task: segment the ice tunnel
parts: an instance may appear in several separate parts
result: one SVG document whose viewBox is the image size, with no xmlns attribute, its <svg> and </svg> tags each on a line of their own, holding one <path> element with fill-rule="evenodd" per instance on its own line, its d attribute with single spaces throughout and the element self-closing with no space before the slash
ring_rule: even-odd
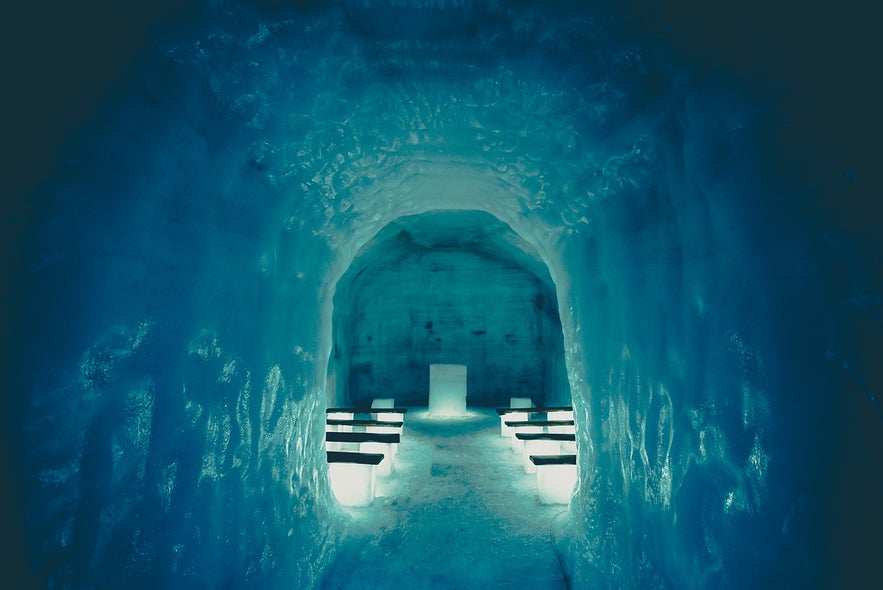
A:
<svg viewBox="0 0 883 590">
<path fill-rule="evenodd" d="M 883 415 L 879 402 L 883 340 L 878 153 L 880 89 L 872 83 L 878 36 L 857 2 L 819 12 L 805 3 L 592 2 L 505 0 L 209 0 L 115 3 L 91 0 L 18 5 L 7 20 L 8 142 L 17 149 L 4 176 L 3 285 L 3 579 L 16 588 L 507 588 L 514 583 L 547 588 L 875 588 L 883 529 Z M 426 412 L 434 366 L 460 367 L 468 413 L 440 420 Z M 503 416 L 525 402 L 534 415 L 570 406 L 573 414 L 509 427 L 538 429 L 507 438 Z M 353 507 L 341 499 L 335 460 L 368 475 Z M 548 502 L 549 465 L 574 476 Z M 537 463 L 524 450 L 538 441 L 556 443 Z"/>
</svg>

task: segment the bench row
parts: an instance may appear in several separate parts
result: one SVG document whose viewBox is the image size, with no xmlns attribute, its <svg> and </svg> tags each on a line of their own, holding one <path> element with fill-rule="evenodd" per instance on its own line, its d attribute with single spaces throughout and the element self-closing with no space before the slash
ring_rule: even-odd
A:
<svg viewBox="0 0 883 590">
<path fill-rule="evenodd" d="M 572 406 L 563 406 L 539 408 L 533 407 L 528 398 L 512 398 L 511 403 L 512 407 L 496 409 L 501 421 L 501 436 L 511 438 L 511 448 L 517 454 L 521 454 L 523 469 L 528 474 L 535 473 L 540 501 L 545 504 L 568 504 L 577 480 L 575 429 Z"/>
<path fill-rule="evenodd" d="M 385 476 L 392 473 L 397 446 L 400 442 L 403 425 L 403 418 L 408 408 L 395 408 L 393 399 L 376 399 L 370 407 L 331 407 L 326 409 L 326 458 L 329 465 L 329 479 L 333 493 L 340 503 L 349 506 L 366 506 L 374 500 L 377 475 Z M 356 416 L 370 416 L 365 418 Z"/>
</svg>

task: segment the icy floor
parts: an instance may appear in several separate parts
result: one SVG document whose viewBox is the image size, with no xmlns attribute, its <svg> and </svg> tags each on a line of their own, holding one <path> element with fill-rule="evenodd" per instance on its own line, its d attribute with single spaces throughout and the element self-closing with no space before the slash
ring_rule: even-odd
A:
<svg viewBox="0 0 883 590">
<path fill-rule="evenodd" d="M 447 588 L 451 589 L 528 588 L 566 588 L 566 582 L 551 543 L 550 524 L 568 509 L 564 506 L 539 505 L 535 476 L 524 474 L 520 457 L 511 451 L 509 440 L 499 435 L 499 419 L 495 411 L 470 409 L 469 418 L 440 420 L 429 417 L 425 408 L 413 408 L 405 415 L 405 427 L 392 476 L 377 479 L 379 495 L 368 508 L 344 508 L 348 525 L 339 553 L 322 586 L 328 589 L 392 589 Z"/>
</svg>

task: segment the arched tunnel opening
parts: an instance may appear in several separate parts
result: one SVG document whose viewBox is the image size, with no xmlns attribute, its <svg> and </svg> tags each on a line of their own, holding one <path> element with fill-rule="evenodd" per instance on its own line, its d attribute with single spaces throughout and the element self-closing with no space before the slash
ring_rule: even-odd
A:
<svg viewBox="0 0 883 590">
<path fill-rule="evenodd" d="M 369 406 L 373 398 L 392 398 L 406 406 L 427 406 L 430 363 L 467 365 L 467 404 L 495 408 L 509 405 L 511 397 L 530 398 L 536 406 L 565 406 L 571 403 L 564 358 L 563 338 L 554 283 L 539 254 L 507 225 L 482 211 L 434 211 L 400 218 L 385 226 L 362 248 L 336 286 L 334 297 L 334 333 L 329 370 L 329 405 Z"/>
<path fill-rule="evenodd" d="M 548 588 L 826 588 L 870 586 L 881 546 L 883 416 L 879 406 L 881 330 L 880 223 L 876 153 L 879 88 L 868 85 L 879 35 L 849 9 L 815 12 L 802 3 L 743 3 L 719 16 L 708 5 L 510 0 L 241 0 L 134 3 L 132 12 L 92 0 L 44 12 L 44 3 L 14 7 L 10 72 L 13 165 L 4 178 L 4 360 L 3 452 L 4 576 L 20 588 L 175 588 L 507 587 L 515 579 Z M 411 408 L 426 406 L 432 365 L 465 366 L 471 414 L 456 422 L 406 412 L 396 467 L 367 507 L 342 507 L 330 484 L 328 409 L 390 398 Z M 545 506 L 493 410 L 525 397 L 538 407 L 571 406 L 576 479 L 562 505 Z M 351 418 L 364 430 L 377 412 Z"/>
</svg>

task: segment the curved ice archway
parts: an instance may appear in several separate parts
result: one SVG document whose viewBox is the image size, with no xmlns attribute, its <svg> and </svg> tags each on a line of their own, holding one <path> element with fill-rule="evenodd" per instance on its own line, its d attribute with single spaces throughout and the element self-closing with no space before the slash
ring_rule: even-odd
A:
<svg viewBox="0 0 883 590">
<path fill-rule="evenodd" d="M 401 217 L 383 227 L 363 249 L 337 283 L 334 292 L 334 358 L 329 361 L 328 373 L 336 387 L 326 386 L 329 405 L 365 404 L 367 391 L 351 381 L 356 365 L 361 365 L 360 381 L 374 384 L 375 397 L 394 397 L 406 405 L 423 405 L 426 384 L 422 369 L 431 362 L 458 362 L 470 365 L 470 404 L 507 406 L 509 397 L 532 397 L 537 405 L 571 405 L 572 399 L 567 382 L 556 286 L 536 250 L 499 219 L 483 211 L 442 209 Z M 424 317 L 423 321 L 412 318 L 403 325 L 391 320 L 403 309 Z M 444 279 L 436 279 L 430 269 L 440 261 Z M 365 349 L 358 359 L 352 357 L 354 349 Z M 393 286 L 386 294 L 382 284 L 389 280 Z M 486 282 L 482 288 L 472 289 L 469 284 L 482 284 L 482 276 Z M 402 337 L 412 343 L 401 350 Z M 410 287 L 408 297 L 401 298 L 401 291 Z M 393 349 L 387 345 L 391 338 L 398 343 Z M 414 334 L 425 323 L 426 333 Z M 367 276 L 370 293 L 363 293 Z M 384 273 L 379 285 L 376 272 Z M 505 350 L 500 348 L 506 331 Z M 465 323 L 479 321 L 470 329 Z M 402 263 L 409 272 L 401 273 Z"/>
<path fill-rule="evenodd" d="M 483 211 L 503 222 L 536 251 L 540 261 L 547 270 L 555 287 L 558 309 L 563 330 L 565 355 L 572 395 L 576 397 L 584 380 L 580 374 L 572 372 L 569 356 L 574 350 L 569 329 L 573 324 L 572 307 L 568 300 L 569 282 L 561 257 L 560 242 L 574 229 L 547 225 L 537 217 L 523 215 L 529 203 L 522 187 L 515 186 L 484 168 L 464 164 L 439 161 L 425 161 L 406 165 L 395 174 L 382 178 L 369 195 L 358 195 L 370 202 L 372 195 L 387 204 L 370 215 L 355 215 L 347 232 L 335 232 L 328 245 L 335 254 L 323 280 L 321 316 L 321 337 L 317 362 L 317 383 L 326 377 L 332 344 L 333 302 L 337 286 L 359 252 L 385 227 L 401 217 L 414 216 L 437 210 Z"/>
</svg>

